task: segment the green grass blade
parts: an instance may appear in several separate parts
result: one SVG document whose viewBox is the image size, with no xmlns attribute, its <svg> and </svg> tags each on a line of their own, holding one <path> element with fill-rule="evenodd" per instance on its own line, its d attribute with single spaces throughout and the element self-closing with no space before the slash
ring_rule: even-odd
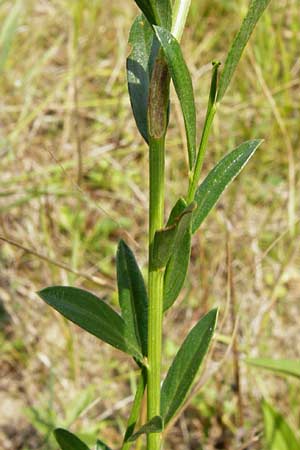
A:
<svg viewBox="0 0 300 450">
<path fill-rule="evenodd" d="M 217 102 L 221 101 L 230 83 L 237 66 L 242 55 L 244 49 L 259 19 L 270 2 L 270 0 L 251 0 L 248 12 L 243 22 L 239 31 L 234 40 L 225 62 L 224 68 L 220 77 L 219 86 L 217 97 Z"/>
<path fill-rule="evenodd" d="M 200 226 L 209 213 L 216 204 L 224 190 L 235 178 L 246 164 L 262 142 L 262 140 L 252 140 L 245 142 L 236 148 L 222 159 L 211 171 L 197 189 L 194 200 L 196 201 L 197 207 L 193 214 L 192 232 L 194 233 Z"/>
<path fill-rule="evenodd" d="M 170 0 L 134 0 L 144 14 L 151 25 L 157 25 L 165 27 L 166 29 L 170 29 L 172 22 L 172 10 Z"/>
<path fill-rule="evenodd" d="M 147 111 L 148 109 L 148 101 L 150 80 L 153 66 L 158 51 L 159 45 L 151 27 L 143 15 L 139 15 L 135 20 L 131 28 L 129 39 L 129 43 L 131 47 L 131 52 L 127 60 L 126 66 L 127 70 L 128 89 L 133 113 L 138 128 L 145 141 L 148 142 Z"/>
<path fill-rule="evenodd" d="M 166 425 L 176 413 L 184 401 L 198 372 L 199 368 L 208 349 L 215 328 L 217 317 L 217 309 L 212 310 L 199 321 L 189 333 L 179 350 L 169 370 L 162 386 L 161 395 L 161 414 Z"/>
<path fill-rule="evenodd" d="M 89 449 L 85 443 L 83 442 L 76 436 L 72 433 L 64 429 L 59 428 L 54 431 L 54 434 L 57 442 L 62 450 L 89 450 Z"/>
<path fill-rule="evenodd" d="M 93 335 L 116 348 L 141 360 L 141 351 L 136 347 L 134 342 L 129 342 L 125 337 L 125 322 L 110 306 L 91 293 L 77 288 L 62 286 L 52 286 L 44 289 L 38 293 L 41 298 L 65 317 Z"/>
<path fill-rule="evenodd" d="M 189 164 L 190 170 L 193 166 L 195 161 L 196 151 L 196 112 L 193 88 L 190 74 L 182 54 L 180 46 L 177 40 L 172 36 L 170 32 L 163 28 L 159 27 L 154 27 L 158 39 L 163 49 L 176 92 L 179 99 L 184 119 L 187 141 L 189 160 Z"/>
<path fill-rule="evenodd" d="M 141 349 L 141 353 L 145 356 L 147 355 L 147 335 L 148 313 L 148 302 L 146 289 L 143 278 L 133 253 L 124 241 L 121 240 L 118 245 L 117 258 L 117 273 L 119 300 L 125 325 L 125 334 L 129 341 L 135 341 L 137 346 Z"/>
<path fill-rule="evenodd" d="M 262 404 L 263 413 L 264 417 L 264 426 L 265 442 L 267 450 L 300 450 L 300 443 L 297 439 L 294 432 L 287 422 L 284 417 L 269 404 L 264 400 Z"/>
<path fill-rule="evenodd" d="M 165 270 L 164 281 L 164 310 L 170 308 L 177 298 L 184 283 L 189 265 L 191 248 L 192 224 L 193 211 L 195 210 L 197 205 L 193 202 L 183 213 L 178 223 L 176 235 L 171 250 L 171 256 L 170 256 Z"/>
<path fill-rule="evenodd" d="M 22 7 L 22 0 L 17 0 L 14 4 L 4 22 L 1 29 L 0 34 L 0 74 L 3 70 L 9 54 L 14 37 L 16 33 L 20 14 Z"/>
<path fill-rule="evenodd" d="M 264 369 L 271 371 L 279 375 L 285 375 L 292 376 L 296 378 L 300 379 L 300 360 L 273 359 L 263 358 L 249 358 L 244 361 L 248 364 Z"/>
<path fill-rule="evenodd" d="M 151 433 L 162 432 L 163 430 L 163 421 L 161 416 L 155 416 L 149 421 L 145 424 L 135 433 L 128 439 L 128 442 L 132 442 L 136 440 L 137 438 L 143 434 L 147 434 Z"/>
</svg>

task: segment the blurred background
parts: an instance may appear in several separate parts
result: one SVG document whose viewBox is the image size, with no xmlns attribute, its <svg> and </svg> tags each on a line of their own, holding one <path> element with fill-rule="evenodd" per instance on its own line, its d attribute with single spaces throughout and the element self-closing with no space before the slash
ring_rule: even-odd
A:
<svg viewBox="0 0 300 450">
<path fill-rule="evenodd" d="M 122 237 L 131 245 L 146 276 L 147 250 L 148 158 L 147 149 L 135 126 L 127 94 L 125 60 L 129 52 L 127 42 L 130 25 L 137 12 L 133 1 L 109 0 L 0 0 L 0 268 L 0 448 L 4 450 L 57 450 L 51 432 L 55 426 L 67 427 L 92 445 L 99 436 L 114 448 L 118 448 L 136 385 L 136 369 L 130 359 L 69 323 L 43 303 L 34 292 L 50 284 L 68 284 L 86 288 L 105 298 L 117 309 L 114 262 L 117 242 Z M 205 367 L 183 414 L 167 435 L 165 449 L 260 449 L 265 447 L 261 398 L 266 398 L 285 418 L 296 434 L 300 428 L 299 381 L 280 378 L 247 365 L 245 357 L 299 358 L 300 353 L 299 324 L 300 307 L 299 246 L 300 36 L 300 0 L 277 0 L 272 2 L 253 35 L 215 121 L 204 168 L 205 174 L 227 152 L 246 139 L 265 138 L 264 143 L 194 238 L 191 265 L 182 295 L 164 321 L 164 373 L 168 367 L 185 335 L 198 318 L 212 307 L 220 307 L 219 323 L 213 346 Z M 196 93 L 199 133 L 203 123 L 210 81 L 211 63 L 215 58 L 222 61 L 247 9 L 248 1 L 193 0 L 182 47 L 191 72 Z M 171 124 L 167 139 L 167 212 L 186 187 L 187 165 L 183 123 L 178 102 L 172 89 Z"/>
</svg>

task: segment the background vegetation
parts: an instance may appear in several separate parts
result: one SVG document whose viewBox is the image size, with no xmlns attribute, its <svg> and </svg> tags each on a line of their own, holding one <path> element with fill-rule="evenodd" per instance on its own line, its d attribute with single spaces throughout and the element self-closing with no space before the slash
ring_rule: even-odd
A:
<svg viewBox="0 0 300 450">
<path fill-rule="evenodd" d="M 98 433 L 114 447 L 118 446 L 136 381 L 126 356 L 112 357 L 114 350 L 68 323 L 38 299 L 34 292 L 49 284 L 70 284 L 89 289 L 116 302 L 114 259 L 118 238 L 134 236 L 130 243 L 145 271 L 147 184 L 148 157 L 145 145 L 136 131 L 129 104 L 125 76 L 125 58 L 129 51 L 127 41 L 130 23 L 137 11 L 133 2 L 90 0 L 28 0 L 24 1 L 0 0 L 0 213 L 0 299 L 1 303 L 0 332 L 0 447 L 4 450 L 57 449 L 50 432 L 56 426 L 68 426 L 93 443 Z M 182 294 L 178 307 L 167 315 L 165 326 L 168 331 L 164 344 L 168 358 L 164 362 L 166 368 L 191 324 L 211 307 L 220 306 L 219 325 L 207 368 L 187 409 L 168 436 L 167 448 L 198 450 L 200 440 L 206 449 L 261 449 L 263 445 L 261 402 L 262 395 L 280 410 L 295 430 L 300 429 L 299 382 L 281 379 L 246 365 L 243 360 L 248 357 L 300 358 L 299 332 L 300 292 L 299 217 L 300 25 L 298 0 L 273 1 L 259 24 L 215 121 L 206 171 L 227 151 L 247 139 L 262 137 L 265 141 L 241 177 L 233 184 L 194 240 L 191 266 L 183 295 L 189 293 L 189 302 Z M 193 76 L 199 121 L 203 121 L 209 87 L 211 60 L 222 60 L 246 10 L 247 1 L 194 0 L 182 45 Z M 168 183 L 168 208 L 174 203 L 187 172 L 182 156 L 185 143 L 178 104 L 171 111 L 174 126 L 168 135 L 167 159 Z"/>
</svg>

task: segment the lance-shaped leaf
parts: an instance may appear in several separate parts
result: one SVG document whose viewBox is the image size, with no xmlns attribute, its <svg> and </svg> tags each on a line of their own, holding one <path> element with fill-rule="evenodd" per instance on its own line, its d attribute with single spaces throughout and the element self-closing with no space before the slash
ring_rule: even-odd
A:
<svg viewBox="0 0 300 450">
<path fill-rule="evenodd" d="M 264 400 L 262 404 L 264 419 L 264 426 L 265 442 L 267 450 L 300 450 L 300 443 L 296 437 L 294 432 L 283 416 Z"/>
<path fill-rule="evenodd" d="M 127 424 L 127 428 L 125 432 L 122 449 L 128 449 L 128 445 L 125 445 L 134 432 L 135 427 L 139 417 L 140 413 L 145 390 L 147 383 L 147 370 L 145 366 L 141 370 L 140 377 L 138 382 L 136 391 L 133 403 L 131 408 L 131 412 Z"/>
<path fill-rule="evenodd" d="M 152 70 L 159 46 L 158 42 L 150 25 L 143 15 L 139 15 L 135 20 L 132 26 L 129 37 L 129 43 L 132 49 L 127 61 L 127 73 L 128 87 L 131 105 L 136 123 L 139 130 L 144 139 L 148 142 L 147 117 L 149 87 Z"/>
<path fill-rule="evenodd" d="M 173 242 L 171 256 L 170 256 L 165 270 L 164 281 L 164 310 L 167 310 L 174 303 L 178 296 L 185 280 L 188 268 L 190 258 L 192 230 L 192 220 L 193 212 L 197 206 L 194 201 L 184 212 L 178 223 L 176 235 Z"/>
<path fill-rule="evenodd" d="M 300 379 L 300 360 L 273 359 L 263 358 L 249 358 L 244 361 L 251 365 L 274 372 L 275 374 L 292 376 L 296 378 Z"/>
<path fill-rule="evenodd" d="M 89 450 L 89 449 L 85 443 L 83 442 L 76 436 L 72 433 L 64 429 L 59 428 L 54 431 L 54 434 L 57 442 L 60 446 L 61 450 Z"/>
<path fill-rule="evenodd" d="M 140 348 L 143 355 L 147 355 L 147 334 L 148 312 L 148 305 L 147 294 L 143 278 L 133 253 L 122 239 L 118 244 L 117 259 L 117 273 L 119 300 L 122 312 L 122 316 L 125 322 L 125 337 L 134 342 Z"/>
<path fill-rule="evenodd" d="M 251 157 L 262 142 L 262 140 L 254 140 L 250 141 L 247 141 L 236 148 L 222 159 L 209 173 L 205 179 L 197 189 L 194 200 L 196 201 L 197 207 L 193 214 L 192 232 L 194 233 L 200 226 L 208 214 L 216 204 L 225 188 L 230 184 L 239 173 Z"/>
<path fill-rule="evenodd" d="M 99 440 L 97 440 L 96 446 L 96 450 L 111 450 L 110 447 L 109 447 L 103 442 Z"/>
<path fill-rule="evenodd" d="M 159 41 L 164 51 L 165 56 L 177 95 L 179 99 L 184 119 L 185 127 L 186 131 L 190 170 L 192 168 L 195 160 L 196 148 L 196 113 L 193 88 L 190 74 L 183 57 L 179 43 L 168 30 L 156 26 L 154 28 Z"/>
<path fill-rule="evenodd" d="M 152 260 L 152 269 L 157 270 L 163 268 L 166 266 L 174 250 L 175 243 L 176 237 L 180 223 L 183 218 L 186 214 L 191 214 L 195 208 L 196 205 L 192 203 L 189 207 L 185 208 L 177 216 L 173 217 L 174 211 L 171 212 L 171 216 L 168 220 L 173 222 L 162 229 L 157 231 L 154 238 Z M 176 209 L 182 206 L 177 202 L 175 206 Z M 180 198 L 179 202 L 183 201 Z"/>
<path fill-rule="evenodd" d="M 171 29 L 172 19 L 172 10 L 170 0 L 134 0 L 144 14 L 151 25 L 159 25 L 167 29 Z"/>
<path fill-rule="evenodd" d="M 53 286 L 42 290 L 38 293 L 41 298 L 65 317 L 82 328 L 110 345 L 135 357 L 141 361 L 142 355 L 138 347 L 136 347 L 135 342 L 128 341 L 125 337 L 125 322 L 112 308 L 103 301 L 91 293 L 87 291 L 76 288 L 64 286 Z"/>
<path fill-rule="evenodd" d="M 239 31 L 234 40 L 225 62 L 224 68 L 221 75 L 219 83 L 219 88 L 217 96 L 217 102 L 221 101 L 228 87 L 246 45 L 259 19 L 270 2 L 270 0 L 251 0 L 248 12 L 243 22 Z"/>
<path fill-rule="evenodd" d="M 161 415 L 166 425 L 176 413 L 184 401 L 189 391 L 196 376 L 202 361 L 208 349 L 215 328 L 217 316 L 217 309 L 212 310 L 199 321 L 190 332 L 178 352 L 171 366 L 163 383 L 161 393 Z"/>
<path fill-rule="evenodd" d="M 140 435 L 145 434 L 154 433 L 158 432 L 159 433 L 163 431 L 163 421 L 161 416 L 155 416 L 149 421 L 145 424 L 135 433 L 128 439 L 128 443 L 136 440 Z"/>
</svg>

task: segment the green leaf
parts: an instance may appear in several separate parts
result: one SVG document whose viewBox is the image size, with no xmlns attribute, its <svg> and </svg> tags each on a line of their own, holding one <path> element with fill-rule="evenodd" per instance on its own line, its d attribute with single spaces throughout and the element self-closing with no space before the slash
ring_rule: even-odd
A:
<svg viewBox="0 0 300 450">
<path fill-rule="evenodd" d="M 153 246 L 152 269 L 157 270 L 165 267 L 171 255 L 174 246 L 174 242 L 178 226 L 176 223 L 172 225 L 156 231 L 154 238 Z"/>
<path fill-rule="evenodd" d="M 251 0 L 248 12 L 243 22 L 239 31 L 234 40 L 225 62 L 224 68 L 220 77 L 219 86 L 217 97 L 217 102 L 221 101 L 229 85 L 245 47 L 259 19 L 270 2 L 270 0 Z"/>
<path fill-rule="evenodd" d="M 131 104 L 135 120 L 138 128 L 145 141 L 148 142 L 147 116 L 149 89 L 151 75 L 155 59 L 158 51 L 159 45 L 151 27 L 143 15 L 139 15 L 135 20 L 132 26 L 129 37 L 129 43 L 132 49 L 126 63 L 127 73 L 128 87 Z"/>
<path fill-rule="evenodd" d="M 159 25 L 164 27 L 167 29 L 171 29 L 172 19 L 172 10 L 170 0 L 134 0 L 144 14 L 151 25 Z"/>
<path fill-rule="evenodd" d="M 97 440 L 96 446 L 96 450 L 111 450 L 110 447 L 109 447 L 103 442 L 99 440 Z"/>
<path fill-rule="evenodd" d="M 118 244 L 117 259 L 117 274 L 119 297 L 119 301 L 122 312 L 122 316 L 125 322 L 125 336 L 130 341 L 135 342 L 140 349 L 143 355 L 147 356 L 147 334 L 148 312 L 148 305 L 147 294 L 143 278 L 133 253 L 122 239 Z"/>
<path fill-rule="evenodd" d="M 170 32 L 163 28 L 155 26 L 154 28 L 158 39 L 163 49 L 176 92 L 179 99 L 184 119 L 186 133 L 189 158 L 189 163 L 190 169 L 192 168 L 195 160 L 196 150 L 196 113 L 193 88 L 190 74 L 183 57 L 179 43 L 172 35 Z"/>
<path fill-rule="evenodd" d="M 139 417 L 140 413 L 145 390 L 147 383 L 147 367 L 142 367 L 133 403 L 131 408 L 131 412 L 128 420 L 123 442 L 122 450 L 127 450 L 130 446 L 125 444 L 129 439 L 133 435 L 135 427 Z"/>
<path fill-rule="evenodd" d="M 283 375 L 287 375 L 295 377 L 300 379 L 300 360 L 273 359 L 263 358 L 249 358 L 244 361 L 247 363 L 254 366 L 275 372 L 276 374 Z"/>
<path fill-rule="evenodd" d="M 161 393 L 161 414 L 166 425 L 176 413 L 183 403 L 189 391 L 196 376 L 202 361 L 208 349 L 215 328 L 217 317 L 217 309 L 212 310 L 199 321 L 190 332 L 183 343 L 176 356 L 171 366 L 163 383 Z"/>
<path fill-rule="evenodd" d="M 156 270 L 163 268 L 166 266 L 171 256 L 174 251 L 175 244 L 175 240 L 178 230 L 181 221 L 186 214 L 191 214 L 197 205 L 192 204 L 183 210 L 179 216 L 172 218 L 173 223 L 160 230 L 155 233 L 153 246 L 152 267 L 155 271 Z M 175 208 L 179 207 L 176 203 Z M 172 210 L 172 214 L 174 214 Z"/>
<path fill-rule="evenodd" d="M 174 224 L 179 216 L 180 216 L 185 209 L 186 209 L 187 205 L 186 201 L 181 197 L 177 200 L 171 211 L 167 222 L 167 226 L 170 226 Z"/>
<path fill-rule="evenodd" d="M 194 201 L 182 214 L 183 214 L 177 226 L 177 232 L 172 247 L 172 252 L 166 267 L 164 277 L 164 311 L 171 307 L 177 298 L 185 280 L 190 259 L 191 246 L 192 228 L 191 229 L 193 213 L 197 206 Z"/>
<path fill-rule="evenodd" d="M 76 436 L 70 432 L 64 429 L 58 428 L 54 431 L 54 434 L 57 442 L 60 446 L 62 450 L 89 450 L 85 443 L 84 443 Z"/>
<path fill-rule="evenodd" d="M 222 159 L 211 171 L 199 187 L 196 192 L 194 200 L 197 202 L 197 208 L 193 214 L 192 232 L 194 233 L 200 226 L 219 199 L 222 193 L 225 189 L 235 178 L 239 173 L 262 142 L 262 140 L 253 140 L 251 141 L 247 141 L 240 145 Z"/>
<path fill-rule="evenodd" d="M 128 439 L 128 443 L 136 440 L 140 435 L 145 434 L 154 433 L 163 431 L 163 421 L 161 416 L 155 416 L 149 421 L 144 425 L 135 433 Z"/>
<path fill-rule="evenodd" d="M 267 450 L 300 450 L 300 443 L 297 439 L 294 432 L 281 414 L 277 411 L 269 404 L 264 400 L 262 404 L 264 419 L 264 426 L 266 446 Z"/>
<path fill-rule="evenodd" d="M 134 343 L 130 342 L 125 339 L 125 324 L 123 319 L 107 304 L 91 293 L 77 288 L 62 286 L 51 286 L 37 293 L 44 301 L 58 311 L 65 317 L 93 335 L 106 342 L 116 348 L 130 354 L 138 359 L 142 358 L 141 353 Z"/>
</svg>

